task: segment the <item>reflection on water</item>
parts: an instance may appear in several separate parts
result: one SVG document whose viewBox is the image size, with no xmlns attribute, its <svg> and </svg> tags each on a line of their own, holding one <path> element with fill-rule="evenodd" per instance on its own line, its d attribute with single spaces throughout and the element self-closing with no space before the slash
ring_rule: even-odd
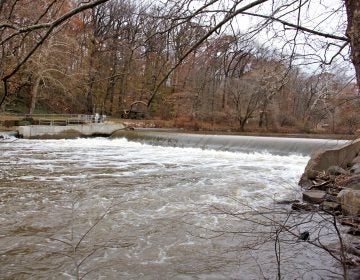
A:
<svg viewBox="0 0 360 280">
<path fill-rule="evenodd" d="M 130 142 L 125 139 L 96 139 L 57 140 L 19 140 L 12 143 L 1 143 L 0 174 L 0 275 L 5 279 L 92 279 L 181 279 L 276 279 L 277 271 L 274 244 L 277 222 L 287 220 L 289 226 L 303 219 L 303 226 L 291 228 L 294 233 L 304 229 L 324 235 L 325 241 L 331 242 L 332 236 L 318 223 L 306 223 L 308 216 L 287 218 L 286 208 L 275 208 L 275 200 L 296 198 L 300 194 L 296 183 L 307 161 L 308 156 L 290 155 L 283 156 L 260 152 L 246 153 L 193 148 L 163 147 Z M 284 279 L 316 279 L 333 277 L 338 266 L 328 266 L 335 261 L 320 249 L 298 241 L 294 234 L 282 232 L 281 236 L 281 271 Z"/>
</svg>

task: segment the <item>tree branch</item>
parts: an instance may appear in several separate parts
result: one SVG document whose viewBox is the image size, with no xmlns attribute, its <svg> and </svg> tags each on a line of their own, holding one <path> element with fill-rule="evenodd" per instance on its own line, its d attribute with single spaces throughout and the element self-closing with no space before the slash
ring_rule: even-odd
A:
<svg viewBox="0 0 360 280">
<path fill-rule="evenodd" d="M 280 19 L 275 17 L 271 16 L 246 12 L 242 12 L 241 14 L 247 15 L 255 17 L 258 17 L 275 21 L 280 23 L 286 26 L 294 28 L 297 30 L 300 30 L 308 33 L 327 38 L 344 41 L 346 42 L 350 42 L 350 39 L 346 37 L 333 35 L 334 34 L 325 33 L 308 28 L 302 26 L 298 24 L 294 24 Z"/>
<path fill-rule="evenodd" d="M 225 18 L 216 25 L 211 29 L 195 44 L 182 56 L 179 60 L 168 72 L 163 79 L 162 79 L 153 92 L 148 102 L 148 107 L 149 107 L 153 100 L 157 92 L 160 88 L 163 83 L 168 79 L 171 74 L 184 60 L 184 59 L 196 49 L 207 39 L 213 34 L 218 31 L 221 27 L 238 15 L 250 9 L 268 1 L 270 0 L 257 0 L 237 10 L 226 15 Z"/>
<path fill-rule="evenodd" d="M 8 88 L 7 83 L 10 78 L 19 71 L 19 70 L 45 41 L 50 35 L 55 28 L 73 16 L 85 10 L 89 9 L 106 2 L 110 0 L 95 0 L 90 2 L 89 2 L 71 10 L 66 13 L 53 21 L 49 23 L 43 24 L 38 24 L 19 29 L 17 35 L 39 29 L 43 29 L 48 28 L 46 32 L 41 38 L 34 46 L 25 56 L 13 69 L 10 73 L 1 78 L 4 86 L 4 92 L 2 97 L 0 100 L 0 107 L 5 100 L 5 99 L 8 94 Z M 14 37 L 13 35 L 10 37 Z"/>
</svg>

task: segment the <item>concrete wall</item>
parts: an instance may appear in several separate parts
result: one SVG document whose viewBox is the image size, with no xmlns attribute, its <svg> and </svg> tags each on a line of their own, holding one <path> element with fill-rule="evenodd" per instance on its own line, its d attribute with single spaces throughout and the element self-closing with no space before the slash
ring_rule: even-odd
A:
<svg viewBox="0 0 360 280">
<path fill-rule="evenodd" d="M 61 126 L 34 125 L 26 126 L 22 126 L 18 127 L 19 136 L 25 138 L 29 139 L 34 138 L 71 138 L 85 136 L 102 135 L 106 135 L 110 136 L 114 132 L 125 128 L 124 124 L 99 123 L 94 124 L 75 125 Z"/>
</svg>

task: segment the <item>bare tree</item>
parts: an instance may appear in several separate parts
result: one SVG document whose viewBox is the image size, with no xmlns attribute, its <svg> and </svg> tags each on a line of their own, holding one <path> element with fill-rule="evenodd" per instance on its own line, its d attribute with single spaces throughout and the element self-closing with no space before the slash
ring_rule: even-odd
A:
<svg viewBox="0 0 360 280">
<path fill-rule="evenodd" d="M 360 5 L 359 1 L 353 0 L 344 0 L 345 5 L 347 13 L 347 26 L 346 35 L 351 46 L 351 58 L 356 71 L 356 74 L 358 85 L 360 84 L 360 15 Z"/>
<path fill-rule="evenodd" d="M 356 27 L 352 27 L 356 22 L 352 16 L 358 6 L 357 1 L 349 1 L 339 2 L 334 5 L 326 4 L 321 1 L 311 0 L 285 1 L 271 1 L 267 0 L 246 2 L 233 0 L 230 4 L 225 1 L 204 1 L 202 6 L 196 5 L 196 9 L 191 5 L 193 1 L 185 0 L 179 4 L 168 1 L 166 5 L 172 5 L 171 11 L 176 10 L 179 16 L 173 18 L 176 26 L 184 24 L 190 20 L 201 18 L 201 22 L 207 26 L 207 33 L 196 41 L 177 61 L 169 73 L 159 84 L 152 94 L 155 95 L 160 85 L 166 81 L 171 72 L 178 67 L 187 56 L 197 49 L 209 38 L 215 34 L 236 28 L 241 28 L 241 21 L 253 18 L 255 23 L 247 30 L 242 32 L 242 39 L 256 38 L 260 36 L 266 36 L 269 42 L 274 42 L 279 49 L 279 53 L 290 58 L 289 67 L 293 66 L 296 62 L 302 64 L 314 64 L 327 65 L 333 63 L 338 58 L 349 60 L 348 50 L 349 44 L 353 54 L 357 47 L 355 40 Z M 335 26 L 331 26 L 334 30 L 330 32 L 325 31 L 331 21 L 339 23 Z M 347 24 L 344 11 L 345 7 L 349 11 Z M 321 9 L 321 16 L 313 12 Z M 352 58 L 355 68 L 357 63 L 352 54 Z M 153 97 L 151 97 L 148 104 L 152 102 Z M 346 34 L 346 24 L 348 32 Z"/>
<path fill-rule="evenodd" d="M 0 44 L 1 48 L 0 63 L 2 69 L 1 73 L 2 88 L 1 92 L 0 105 L 2 104 L 9 93 L 9 83 L 11 79 L 43 44 L 49 36 L 54 33 L 56 29 L 60 28 L 72 17 L 86 10 L 106 2 L 110 0 L 95 0 L 84 3 L 80 2 L 78 6 L 70 4 L 72 2 L 56 0 L 49 1 L 42 7 L 35 7 L 39 10 L 30 7 L 28 1 L 14 0 L 12 1 L 1 1 L 0 10 L 1 14 L 0 29 Z M 18 57 L 10 65 L 9 61 L 9 57 L 14 56 Z M 35 34 L 34 41 L 28 39 L 30 34 Z M 27 17 L 23 17 L 24 12 L 28 12 Z M 28 13 L 30 10 L 32 14 Z"/>
</svg>

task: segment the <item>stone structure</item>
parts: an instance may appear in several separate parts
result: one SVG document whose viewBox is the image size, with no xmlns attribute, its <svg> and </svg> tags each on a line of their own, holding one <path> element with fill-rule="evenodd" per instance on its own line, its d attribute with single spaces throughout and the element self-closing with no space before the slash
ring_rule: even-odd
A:
<svg viewBox="0 0 360 280">
<path fill-rule="evenodd" d="M 125 126 L 122 124 L 108 123 L 95 123 L 91 124 L 85 124 L 61 126 L 36 125 L 22 126 L 18 127 L 19 136 L 27 139 L 38 138 L 68 138 L 85 137 L 101 135 L 102 136 L 109 136 L 116 131 L 119 130 L 125 129 Z"/>
<path fill-rule="evenodd" d="M 319 151 L 313 154 L 307 165 L 299 183 L 302 187 L 306 189 L 303 193 L 303 201 L 311 204 L 306 203 L 293 205 L 291 209 L 301 211 L 314 211 L 319 204 L 319 209 L 332 213 L 337 216 L 341 217 L 340 220 L 342 224 L 350 226 L 348 233 L 355 235 L 360 235 L 360 168 L 359 164 L 360 158 L 360 139 L 340 147 L 332 149 Z"/>
<path fill-rule="evenodd" d="M 304 187 L 308 188 L 311 184 L 311 180 L 316 179 L 320 172 L 325 172 L 332 166 L 337 166 L 346 169 L 351 166 L 353 160 L 360 155 L 360 139 L 356 140 L 337 148 L 324 150 L 320 150 L 314 153 L 309 161 L 301 178 L 299 184 Z"/>
</svg>

